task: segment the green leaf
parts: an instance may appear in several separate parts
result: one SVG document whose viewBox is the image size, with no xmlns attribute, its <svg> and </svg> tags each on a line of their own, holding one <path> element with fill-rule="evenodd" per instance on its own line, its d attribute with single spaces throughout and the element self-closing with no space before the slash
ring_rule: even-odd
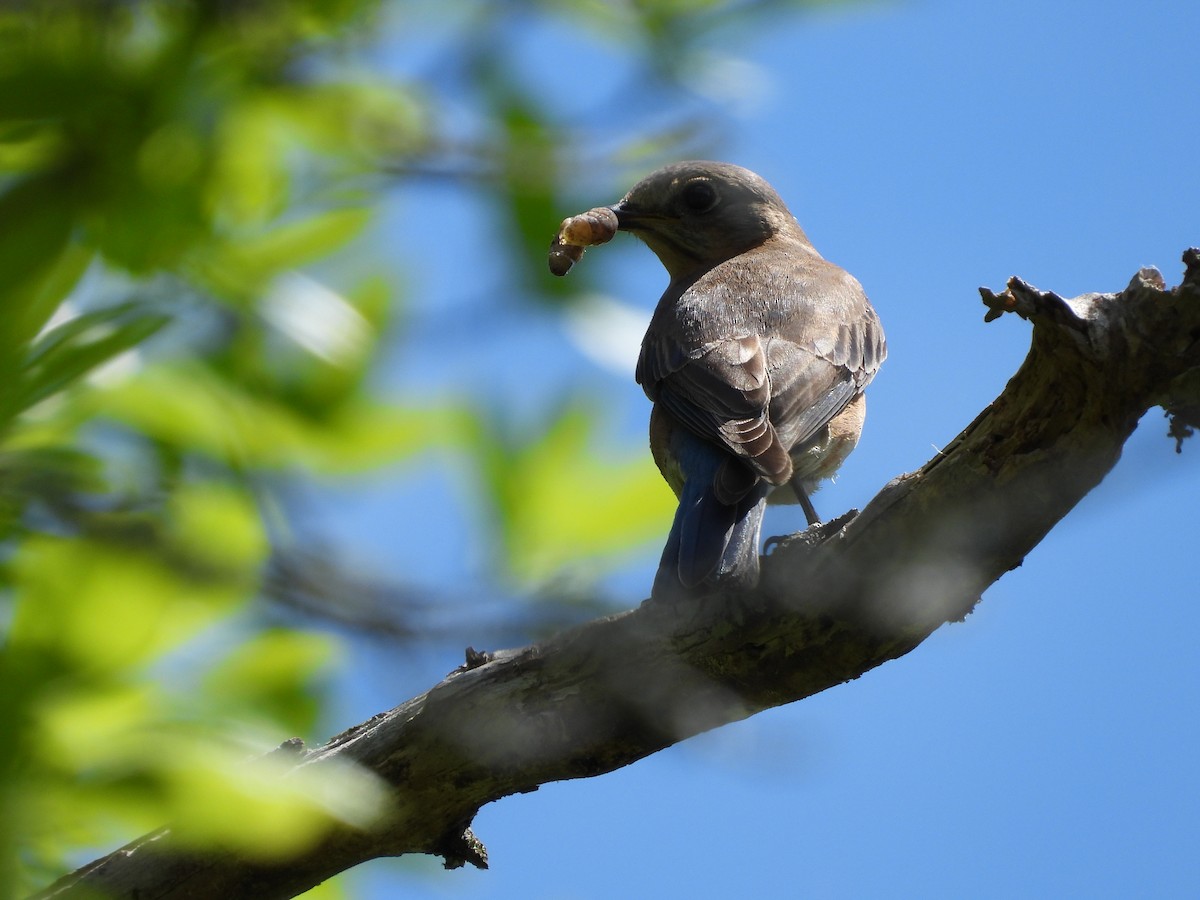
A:
<svg viewBox="0 0 1200 900">
<path fill-rule="evenodd" d="M 639 452 L 614 459 L 600 453 L 593 440 L 594 415 L 581 404 L 569 408 L 538 436 L 516 448 L 509 448 L 477 418 L 475 449 L 499 516 L 508 567 L 519 578 L 534 581 L 545 579 L 568 565 L 589 559 L 596 561 L 626 552 L 665 532 L 675 509 L 675 500 L 647 453 Z"/>
<path fill-rule="evenodd" d="M 40 338 L 30 350 L 21 373 L 12 412 L 20 412 L 62 390 L 70 384 L 121 354 L 137 346 L 169 322 L 168 316 L 144 311 L 140 304 L 129 303 L 119 306 L 82 314 L 53 329 Z"/>
<path fill-rule="evenodd" d="M 204 678 L 205 693 L 217 700 L 228 716 L 230 710 L 243 710 L 258 716 L 268 714 L 276 721 L 285 723 L 295 731 L 307 732 L 314 726 L 319 697 L 312 684 L 314 675 L 329 664 L 336 654 L 337 647 L 332 636 L 281 629 L 275 629 L 256 635 L 238 645 Z"/>
<path fill-rule="evenodd" d="M 64 247 L 59 254 L 36 274 L 10 290 L 4 300 L 8 315 L 0 311 L 0 319 L 7 319 L 6 335 L 14 348 L 21 347 L 37 335 L 74 288 L 94 257 L 94 252 L 76 243 L 71 243 Z"/>
<path fill-rule="evenodd" d="M 251 595 L 253 587 L 240 580 L 191 578 L 185 570 L 148 551 L 91 540 L 36 536 L 21 543 L 14 564 L 17 603 L 9 638 L 12 645 L 56 660 L 61 671 L 87 673 L 92 677 L 124 672 L 157 658 L 192 637 L 198 629 L 225 615 Z"/>
<path fill-rule="evenodd" d="M 233 99 L 221 116 L 216 133 L 214 169 L 206 191 L 206 203 L 216 217 L 236 226 L 262 225 L 286 208 L 290 179 L 286 157 L 287 135 L 270 93 L 255 92 Z"/>
<path fill-rule="evenodd" d="M 380 156 L 396 159 L 421 148 L 428 136 L 429 123 L 425 111 L 410 91 L 398 85 L 378 82 L 342 82 L 309 85 L 288 94 L 278 93 L 275 99 L 278 113 L 297 128 L 311 144 L 323 152 L 342 157 L 361 155 L 366 163 L 374 165 Z"/>
<path fill-rule="evenodd" d="M 190 567 L 203 570 L 207 579 L 217 574 L 229 580 L 249 582 L 267 557 L 269 546 L 260 515 L 251 497 L 244 492 L 228 485 L 215 482 L 183 483 L 170 497 L 167 522 L 168 539 L 180 559 L 185 559 Z"/>
<path fill-rule="evenodd" d="M 239 242 L 238 251 L 258 267 L 275 271 L 299 267 L 327 255 L 358 235 L 371 219 L 370 209 L 353 207 L 325 211 L 279 227 L 258 238 Z"/>
<path fill-rule="evenodd" d="M 366 829 L 386 810 L 387 788 L 367 770 L 336 763 L 294 768 L 294 759 L 284 751 L 248 760 L 239 752 L 211 743 L 192 742 L 174 747 L 165 764 L 172 807 L 172 831 L 179 839 L 196 847 L 234 849 L 263 860 L 287 858 L 315 844 L 335 820 Z"/>
<path fill-rule="evenodd" d="M 273 469 L 303 467 L 326 472 L 351 472 L 401 459 L 431 446 L 454 440 L 460 432 L 461 411 L 453 407 L 408 408 L 355 400 L 344 402 L 324 417 L 311 417 L 279 400 L 222 378 L 201 365 L 160 365 L 142 371 L 137 377 L 92 393 L 74 414 L 83 416 L 100 415 L 121 421 L 141 433 L 183 451 L 210 456 L 238 469 L 245 467 Z"/>
<path fill-rule="evenodd" d="M 42 326 L 82 271 L 79 258 L 68 251 L 74 209 L 69 190 L 49 177 L 32 177 L 24 179 L 0 194 L 0 307 L 0 383 L 7 384 L 26 344 Z"/>
<path fill-rule="evenodd" d="M 167 712 L 162 696 L 153 683 L 136 684 L 92 682 L 86 686 L 80 685 L 74 690 L 61 691 L 43 698 L 37 707 L 38 743 L 41 761 L 72 772 L 99 766 L 120 766 L 139 753 L 138 743 L 148 723 Z"/>
<path fill-rule="evenodd" d="M 255 234 L 242 235 L 197 254 L 195 265 L 197 272 L 221 295 L 244 301 L 254 299 L 273 277 L 290 269 L 296 269 L 329 255 L 358 235 L 369 222 L 372 211 L 359 206 L 326 211 Z"/>
<path fill-rule="evenodd" d="M 0 296 L 4 296 L 16 285 L 38 275 L 56 259 L 66 246 L 72 222 L 74 206 L 63 186 L 50 176 L 37 176 L 23 179 L 0 195 L 0 222 L 7 223 L 0 240 Z"/>
</svg>

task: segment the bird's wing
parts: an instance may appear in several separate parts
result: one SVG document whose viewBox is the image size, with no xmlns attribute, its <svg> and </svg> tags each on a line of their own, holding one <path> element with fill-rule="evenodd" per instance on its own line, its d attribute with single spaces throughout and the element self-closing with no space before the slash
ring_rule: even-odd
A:
<svg viewBox="0 0 1200 900">
<path fill-rule="evenodd" d="M 790 473 L 791 465 L 786 448 L 781 444 L 769 417 L 772 390 L 767 371 L 767 358 L 762 341 L 755 335 L 710 342 L 688 350 L 661 333 L 652 337 L 643 347 L 638 376 L 648 394 L 685 427 L 702 438 L 725 446 L 774 483 L 782 483 Z"/>
<path fill-rule="evenodd" d="M 857 282 L 843 272 L 845 279 L 840 292 L 842 313 L 826 323 L 825 333 L 818 335 L 805 335 L 802 340 L 818 355 L 833 365 L 845 368 L 860 388 L 865 387 L 872 379 L 886 357 L 886 342 L 877 313 L 867 300 Z"/>
<path fill-rule="evenodd" d="M 724 446 L 774 484 L 782 483 L 791 475 L 790 449 L 804 444 L 840 412 L 872 378 L 887 352 L 877 318 L 857 283 L 848 276 L 827 286 L 828 304 L 817 310 L 808 298 L 797 298 L 794 317 L 764 339 L 752 333 L 687 346 L 672 335 L 678 330 L 650 328 L 638 364 L 637 379 L 648 395 L 694 434 Z"/>
<path fill-rule="evenodd" d="M 878 317 L 857 281 L 846 272 L 821 260 L 817 272 L 821 286 L 819 306 L 804 293 L 797 297 L 793 316 L 777 325 L 766 347 L 771 385 L 770 418 L 785 447 L 801 447 L 844 409 L 872 379 L 886 356 L 886 345 Z"/>
<path fill-rule="evenodd" d="M 786 358 L 772 368 L 775 375 L 770 416 L 784 445 L 790 448 L 803 446 L 846 407 L 861 390 L 850 369 L 835 365 L 805 349 L 776 339 L 773 349 Z"/>
<path fill-rule="evenodd" d="M 814 336 L 808 328 L 788 330 L 773 338 L 768 349 L 772 392 L 770 416 L 784 444 L 789 447 L 802 446 L 843 410 L 872 379 L 886 355 L 886 345 L 874 310 L 864 303 L 847 321 L 835 322 L 820 335 Z"/>
</svg>

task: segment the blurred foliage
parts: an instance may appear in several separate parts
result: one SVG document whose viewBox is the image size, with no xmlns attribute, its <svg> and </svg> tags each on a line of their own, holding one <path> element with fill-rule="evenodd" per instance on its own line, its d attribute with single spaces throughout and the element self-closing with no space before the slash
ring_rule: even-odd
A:
<svg viewBox="0 0 1200 900">
<path fill-rule="evenodd" d="M 583 559 L 614 559 L 662 531 L 672 505 L 644 451 L 601 452 L 595 437 L 604 413 L 565 382 L 556 411 L 520 428 L 505 405 L 479 401 L 458 383 L 441 395 L 379 396 L 371 384 L 383 346 L 401 346 L 412 310 L 397 318 L 399 288 L 375 222 L 390 186 L 433 176 L 486 199 L 498 218 L 489 242 L 515 262 L 511 306 L 552 318 L 586 294 L 588 273 L 560 282 L 545 276 L 545 248 L 560 218 L 580 207 L 588 171 L 601 171 L 606 192 L 671 151 L 702 146 L 705 133 L 686 112 L 698 102 L 683 87 L 720 30 L 788 4 L 707 0 L 572 2 L 377 3 L 372 0 L 80 0 L 0 6 L 0 686 L 0 898 L 18 895 L 63 872 L 85 848 L 107 847 L 169 820 L 193 842 L 275 857 L 308 846 L 331 820 L 367 823 L 377 812 L 377 791 L 359 772 L 330 772 L 319 782 L 276 778 L 287 753 L 261 754 L 293 733 L 313 736 L 339 641 L 312 622 L 348 623 L 409 640 L 428 634 L 420 587 L 373 583 L 303 536 L 288 515 L 294 486 L 422 458 L 464 462 L 480 489 L 473 497 L 490 525 L 496 592 L 534 592 Z M 534 20 L 592 39 L 631 76 L 581 112 L 557 109 L 545 87 L 519 76 L 514 40 Z M 445 52 L 424 71 L 388 74 L 387 54 L 411 49 L 425 28 L 440 35 Z M 621 140 L 597 138 L 629 95 L 685 114 L 626 123 Z M 303 612 L 307 629 L 265 598 Z M 421 528 L 419 512 L 396 525 Z"/>
</svg>

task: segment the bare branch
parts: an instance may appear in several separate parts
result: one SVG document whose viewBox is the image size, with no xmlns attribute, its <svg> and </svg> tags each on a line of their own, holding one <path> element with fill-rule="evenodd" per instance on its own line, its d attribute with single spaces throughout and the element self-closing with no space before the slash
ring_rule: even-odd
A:
<svg viewBox="0 0 1200 900">
<path fill-rule="evenodd" d="M 710 596 L 677 605 L 655 603 L 567 631 L 538 645 L 490 654 L 468 652 L 468 662 L 430 691 L 339 735 L 320 748 L 302 754 L 299 767 L 350 759 L 380 775 L 393 789 L 389 822 L 369 833 L 340 829 L 302 857 L 267 866 L 234 856 L 188 853 L 164 828 L 57 882 L 42 897 L 76 897 L 89 890 L 127 898 L 289 897 L 367 858 L 415 852 L 441 854 L 449 865 L 486 865 L 486 852 L 468 826 L 482 804 L 553 781 L 603 774 L 706 730 L 838 685 L 913 649 L 943 623 L 969 614 L 985 588 L 1015 566 L 1116 463 L 1125 442 L 1146 410 L 1159 404 L 1180 415 L 1200 404 L 1200 251 L 1189 250 L 1184 285 L 1168 291 L 1156 270 L 1144 270 L 1119 294 L 1090 294 L 1067 300 L 1014 279 L 1000 295 L 982 289 L 989 320 L 1011 311 L 1033 323 L 1032 350 L 1000 396 L 941 453 L 918 471 L 893 480 L 864 511 L 786 540 L 764 561 L 762 585 L 752 593 Z"/>
</svg>

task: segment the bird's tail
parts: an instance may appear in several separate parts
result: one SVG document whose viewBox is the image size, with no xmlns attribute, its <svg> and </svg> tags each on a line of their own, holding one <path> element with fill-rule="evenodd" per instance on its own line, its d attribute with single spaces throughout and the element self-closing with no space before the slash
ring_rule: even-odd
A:
<svg viewBox="0 0 1200 900">
<path fill-rule="evenodd" d="M 745 589 L 756 585 L 759 574 L 759 542 L 766 501 L 771 485 L 764 481 L 757 481 L 749 492 L 731 503 L 720 502 L 712 484 L 724 457 L 714 451 L 690 462 L 675 518 L 662 555 L 652 591 L 654 598 L 690 593 L 702 585 Z"/>
</svg>

